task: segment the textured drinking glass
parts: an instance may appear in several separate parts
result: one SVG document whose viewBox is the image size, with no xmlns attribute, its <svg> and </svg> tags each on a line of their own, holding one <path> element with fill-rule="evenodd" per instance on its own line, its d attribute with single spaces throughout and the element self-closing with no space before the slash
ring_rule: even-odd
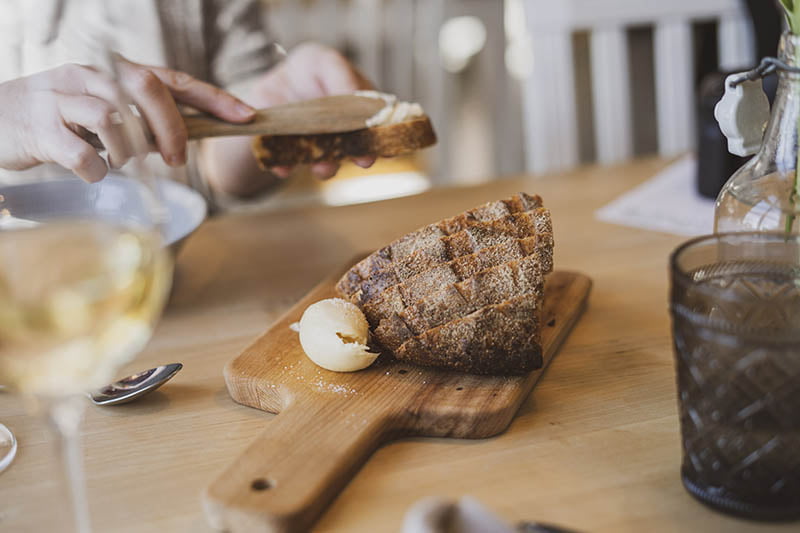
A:
<svg viewBox="0 0 800 533">
<path fill-rule="evenodd" d="M 671 307 L 683 452 L 682 478 L 685 488 L 700 501 L 719 510 L 755 519 L 788 520 L 800 518 L 800 237 L 781 234 L 738 233 L 704 237 L 688 242 L 676 250 L 671 259 Z"/>
</svg>

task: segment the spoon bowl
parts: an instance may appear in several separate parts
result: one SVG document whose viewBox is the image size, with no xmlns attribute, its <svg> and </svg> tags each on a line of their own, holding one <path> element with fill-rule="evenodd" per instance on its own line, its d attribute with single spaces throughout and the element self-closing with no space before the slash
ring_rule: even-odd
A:
<svg viewBox="0 0 800 533">
<path fill-rule="evenodd" d="M 89 397 L 94 404 L 104 406 L 121 405 L 135 400 L 157 389 L 169 380 L 182 369 L 182 363 L 174 363 L 153 368 L 124 378 L 90 394 Z"/>
</svg>

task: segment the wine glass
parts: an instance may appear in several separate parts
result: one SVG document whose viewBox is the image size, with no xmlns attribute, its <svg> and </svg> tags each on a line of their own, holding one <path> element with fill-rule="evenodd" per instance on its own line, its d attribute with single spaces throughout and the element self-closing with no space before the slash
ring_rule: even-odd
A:
<svg viewBox="0 0 800 533">
<path fill-rule="evenodd" d="M 172 275 L 171 253 L 163 246 L 162 228 L 166 218 L 156 182 L 146 160 L 148 133 L 126 100 L 118 104 L 119 130 L 133 156 L 122 172 L 127 183 L 125 197 L 116 199 L 119 205 L 108 205 L 109 196 L 96 193 L 103 183 L 85 186 L 89 210 L 78 210 L 69 202 L 50 202 L 39 217 L 21 220 L 15 216 L 15 187 L 6 187 L 0 201 L 0 380 L 14 392 L 31 399 L 36 411 L 45 416 L 57 439 L 76 530 L 81 533 L 91 531 L 78 430 L 86 403 L 85 393 L 113 381 L 116 371 L 144 347 L 164 306 Z"/>
</svg>

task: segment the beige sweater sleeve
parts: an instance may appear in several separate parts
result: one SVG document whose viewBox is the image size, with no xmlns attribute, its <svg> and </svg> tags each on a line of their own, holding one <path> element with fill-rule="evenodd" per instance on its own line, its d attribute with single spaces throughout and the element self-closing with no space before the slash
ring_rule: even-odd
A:
<svg viewBox="0 0 800 533">
<path fill-rule="evenodd" d="M 278 50 L 267 29 L 266 17 L 267 13 L 263 2 L 256 0 L 216 0 L 207 4 L 209 11 L 206 15 L 207 25 L 206 40 L 210 61 L 209 68 L 210 82 L 225 88 L 241 98 L 247 99 L 249 90 L 255 80 L 281 59 Z"/>
</svg>

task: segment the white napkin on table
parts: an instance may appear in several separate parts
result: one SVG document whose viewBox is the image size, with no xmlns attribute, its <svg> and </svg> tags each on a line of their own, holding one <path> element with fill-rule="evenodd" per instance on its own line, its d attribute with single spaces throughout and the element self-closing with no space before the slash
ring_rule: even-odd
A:
<svg viewBox="0 0 800 533">
<path fill-rule="evenodd" d="M 696 236 L 713 233 L 713 226 L 715 201 L 703 197 L 697 192 L 695 183 L 696 159 L 693 154 L 674 163 L 646 182 L 622 195 L 596 212 L 596 218 L 604 222 L 685 236 Z"/>
</svg>

